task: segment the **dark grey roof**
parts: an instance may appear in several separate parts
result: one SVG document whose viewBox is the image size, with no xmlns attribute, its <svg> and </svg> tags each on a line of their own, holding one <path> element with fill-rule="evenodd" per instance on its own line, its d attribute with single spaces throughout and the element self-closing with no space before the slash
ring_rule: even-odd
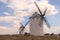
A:
<svg viewBox="0 0 60 40">
<path fill-rule="evenodd" d="M 30 18 L 39 18 L 40 17 L 40 13 L 39 15 L 36 11 Z"/>
</svg>

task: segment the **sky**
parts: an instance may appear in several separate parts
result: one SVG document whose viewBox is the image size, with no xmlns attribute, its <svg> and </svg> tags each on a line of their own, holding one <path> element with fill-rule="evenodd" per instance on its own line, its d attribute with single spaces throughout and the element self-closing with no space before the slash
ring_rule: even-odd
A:
<svg viewBox="0 0 60 40">
<path fill-rule="evenodd" d="M 38 12 L 38 10 L 35 5 L 34 2 L 35 1 L 38 5 L 42 12 L 44 12 L 44 11 L 47 7 L 47 11 L 45 16 L 47 20 L 51 26 L 49 29 L 45 23 L 43 24 L 44 26 L 44 32 L 47 33 L 53 33 L 57 34 L 60 33 L 60 0 L 0 0 L 0 34 L 16 34 L 18 30 L 21 25 L 20 24 L 21 22 L 24 26 L 25 25 L 27 21 L 28 21 L 30 16 L 36 11 Z M 29 26 L 28 24 L 26 28 L 28 31 L 26 32 L 29 32 Z M 34 9 L 33 10 L 33 8 L 34 8 Z"/>
</svg>

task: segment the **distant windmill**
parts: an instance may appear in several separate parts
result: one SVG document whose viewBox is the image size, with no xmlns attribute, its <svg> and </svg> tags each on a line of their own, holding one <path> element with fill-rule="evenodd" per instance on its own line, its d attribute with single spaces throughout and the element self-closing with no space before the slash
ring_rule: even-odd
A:
<svg viewBox="0 0 60 40">
<path fill-rule="evenodd" d="M 46 23 L 48 27 L 50 27 L 49 23 L 47 21 L 44 16 L 45 16 L 47 9 L 47 7 L 44 12 L 45 13 L 42 13 L 38 6 L 36 2 L 34 2 L 37 8 L 40 13 L 39 15 L 38 12 L 35 12 L 30 18 L 30 35 L 34 35 L 39 36 L 44 34 L 43 31 L 43 21 L 45 21 L 45 23 Z"/>
<path fill-rule="evenodd" d="M 27 31 L 25 28 L 26 26 L 29 22 L 29 20 L 25 25 L 25 26 L 21 23 L 20 22 L 21 26 L 19 29 L 19 34 L 24 34 L 24 29 Z"/>
</svg>

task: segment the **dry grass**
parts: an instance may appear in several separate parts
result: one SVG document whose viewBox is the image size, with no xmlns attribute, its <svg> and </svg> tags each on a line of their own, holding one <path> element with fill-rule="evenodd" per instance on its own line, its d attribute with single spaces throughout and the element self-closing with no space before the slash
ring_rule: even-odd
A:
<svg viewBox="0 0 60 40">
<path fill-rule="evenodd" d="M 0 35 L 0 40 L 60 40 L 60 36 L 34 36 L 24 35 L 26 36 L 20 35 Z"/>
</svg>

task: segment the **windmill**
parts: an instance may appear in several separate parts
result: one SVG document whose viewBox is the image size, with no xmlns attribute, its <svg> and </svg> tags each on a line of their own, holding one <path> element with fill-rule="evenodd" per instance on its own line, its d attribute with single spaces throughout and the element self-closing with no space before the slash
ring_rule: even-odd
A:
<svg viewBox="0 0 60 40">
<path fill-rule="evenodd" d="M 28 23 L 30 24 L 30 35 L 32 35 L 39 36 L 44 34 L 43 31 L 43 21 L 45 21 L 45 22 L 50 29 L 50 26 L 48 22 L 45 17 L 45 16 L 47 9 L 47 7 L 44 12 L 45 13 L 42 13 L 38 6 L 36 2 L 34 2 L 39 12 L 38 14 L 38 12 L 34 12 L 34 14 L 30 17 L 28 22 L 25 24 L 25 27 L 24 25 L 20 23 L 21 25 L 21 27 L 19 29 L 19 34 L 23 34 L 21 33 L 23 32 L 25 28 Z"/>
<path fill-rule="evenodd" d="M 39 8 L 36 2 L 34 2 L 39 12 L 39 13 L 38 12 L 36 12 L 30 17 L 30 35 L 40 36 L 41 35 L 45 34 L 43 33 L 43 21 L 45 21 L 46 24 L 47 24 L 48 27 L 50 28 L 50 26 L 47 20 L 46 20 L 46 18 L 44 17 L 46 13 L 47 10 L 47 8 L 45 9 L 44 13 L 41 12 L 41 10 Z M 39 13 L 41 13 L 39 14 Z"/>
<path fill-rule="evenodd" d="M 24 30 L 26 30 L 27 31 L 25 27 L 26 27 L 26 26 L 29 22 L 29 21 L 24 25 L 21 23 L 20 22 L 21 25 L 19 29 L 19 34 L 24 34 Z"/>
</svg>

